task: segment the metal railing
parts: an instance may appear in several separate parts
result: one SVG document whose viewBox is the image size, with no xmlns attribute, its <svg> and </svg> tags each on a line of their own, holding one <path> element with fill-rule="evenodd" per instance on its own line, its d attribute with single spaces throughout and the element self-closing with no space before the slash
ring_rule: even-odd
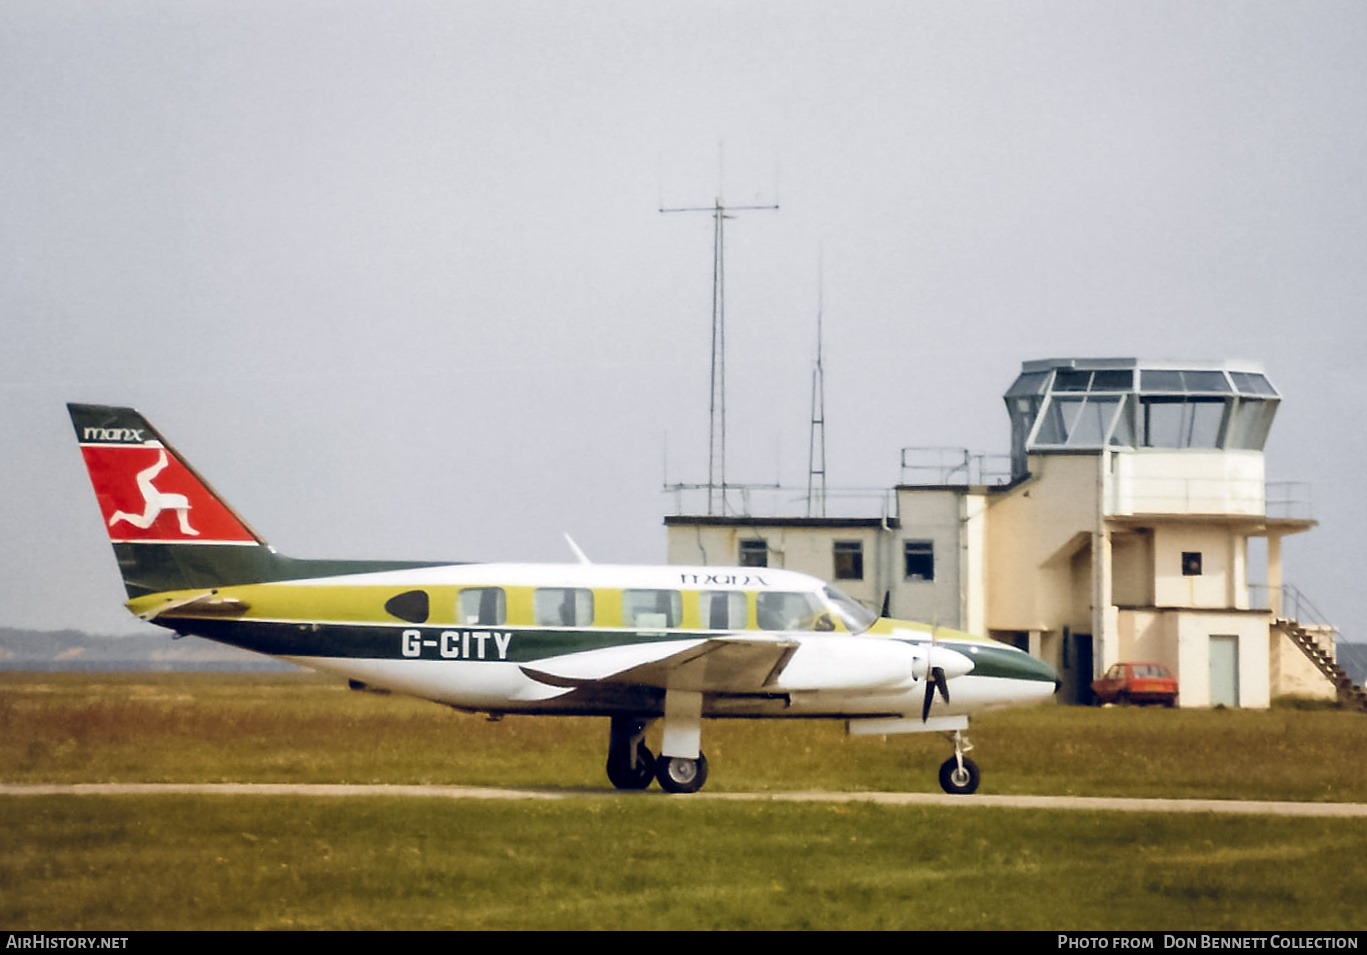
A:
<svg viewBox="0 0 1367 955">
<path fill-rule="evenodd" d="M 1011 481 L 1011 460 L 1009 455 L 975 452 L 965 448 L 945 447 L 903 447 L 901 451 L 901 484 L 908 485 L 950 486 L 1001 486 Z"/>
<path fill-rule="evenodd" d="M 1312 485 L 1308 482 L 1279 481 L 1267 483 L 1265 487 L 1266 516 L 1272 518 L 1307 520 L 1313 519 L 1313 509 L 1311 495 Z"/>
<path fill-rule="evenodd" d="M 1277 519 L 1312 520 L 1312 509 L 1309 482 L 1264 482 L 1256 478 L 1193 476 L 1178 474 L 1142 474 L 1113 482 L 1108 507 L 1111 514 L 1177 513 L 1186 514 L 1239 514 Z"/>
<path fill-rule="evenodd" d="M 808 516 L 808 497 L 806 489 L 773 484 L 727 484 L 721 497 L 725 503 L 722 513 L 714 513 L 709 516 L 735 518 L 800 518 Z M 831 518 L 893 518 L 898 513 L 895 488 L 855 488 L 828 488 L 824 495 L 824 513 L 810 515 Z M 706 484 L 670 484 L 663 489 L 674 497 L 672 513 L 677 516 L 706 514 L 712 489 Z"/>
<path fill-rule="evenodd" d="M 1281 609 L 1280 616 L 1284 619 L 1294 620 L 1304 626 L 1331 631 L 1338 637 L 1339 630 L 1312 602 L 1306 595 L 1293 585 L 1284 583 L 1279 589 L 1281 597 Z M 1250 607 L 1257 609 L 1271 609 L 1271 589 L 1265 584 L 1250 583 L 1248 587 Z"/>
</svg>

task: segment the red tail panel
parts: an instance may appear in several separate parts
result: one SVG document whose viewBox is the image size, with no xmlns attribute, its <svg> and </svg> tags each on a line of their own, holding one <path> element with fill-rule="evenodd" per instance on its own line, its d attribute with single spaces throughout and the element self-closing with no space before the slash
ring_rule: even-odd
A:
<svg viewBox="0 0 1367 955">
<path fill-rule="evenodd" d="M 132 408 L 71 404 L 68 408 L 109 536 L 114 544 L 261 544 L 265 543 L 237 516 L 192 468 L 188 466 L 141 415 Z"/>
<path fill-rule="evenodd" d="M 254 535 L 180 460 L 156 443 L 144 445 L 83 444 L 82 451 L 111 542 L 202 543 L 258 543 Z"/>
</svg>

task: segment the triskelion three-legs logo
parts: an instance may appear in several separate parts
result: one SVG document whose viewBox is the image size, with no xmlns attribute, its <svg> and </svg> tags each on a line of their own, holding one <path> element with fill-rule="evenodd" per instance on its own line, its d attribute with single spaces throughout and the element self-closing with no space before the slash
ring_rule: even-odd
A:
<svg viewBox="0 0 1367 955">
<path fill-rule="evenodd" d="M 185 535 L 198 536 L 199 532 L 190 525 L 188 515 L 191 506 L 188 498 L 183 494 L 162 492 L 154 486 L 153 481 L 168 465 L 167 453 L 163 448 L 156 463 L 137 474 L 136 480 L 144 501 L 144 509 L 141 515 L 116 510 L 109 521 L 110 528 L 122 520 L 144 531 L 151 527 L 164 511 L 171 510 L 176 512 L 180 530 Z"/>
</svg>

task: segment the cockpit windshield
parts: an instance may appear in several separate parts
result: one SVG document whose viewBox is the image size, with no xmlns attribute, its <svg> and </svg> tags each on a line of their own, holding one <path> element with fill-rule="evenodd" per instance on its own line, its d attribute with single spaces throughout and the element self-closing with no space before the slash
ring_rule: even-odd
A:
<svg viewBox="0 0 1367 955">
<path fill-rule="evenodd" d="M 834 586 L 824 587 L 824 595 L 828 604 L 836 612 L 847 629 L 852 633 L 861 633 L 869 628 L 878 619 L 877 615 Z"/>
</svg>

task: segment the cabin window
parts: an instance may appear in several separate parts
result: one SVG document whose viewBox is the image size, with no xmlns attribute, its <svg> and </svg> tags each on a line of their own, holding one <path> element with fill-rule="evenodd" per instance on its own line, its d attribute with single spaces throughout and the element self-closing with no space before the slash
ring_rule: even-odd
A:
<svg viewBox="0 0 1367 955">
<path fill-rule="evenodd" d="M 763 539 L 740 540 L 738 561 L 740 566 L 753 567 L 768 567 L 768 554 L 767 541 Z"/>
<path fill-rule="evenodd" d="M 458 622 L 463 625 L 500 626 L 506 623 L 506 597 L 503 588 L 485 587 L 463 588 L 458 595 Z"/>
<path fill-rule="evenodd" d="M 738 630 L 747 628 L 747 605 L 746 596 L 743 592 L 727 591 L 725 592 L 703 592 L 699 594 L 701 618 L 704 628 L 714 630 Z"/>
<path fill-rule="evenodd" d="M 682 624 L 682 596 L 678 591 L 664 590 L 625 590 L 622 594 L 622 613 L 624 625 L 629 628 L 650 629 L 676 628 Z"/>
<path fill-rule="evenodd" d="M 405 621 L 413 623 L 425 623 L 429 616 L 430 602 L 428 593 L 423 590 L 412 590 L 391 597 L 385 604 L 385 610 L 393 616 Z"/>
<path fill-rule="evenodd" d="M 862 605 L 846 594 L 833 586 L 828 586 L 823 590 L 829 607 L 834 609 L 847 629 L 853 633 L 862 633 L 876 622 L 878 615 Z"/>
<path fill-rule="evenodd" d="M 862 541 L 835 541 L 833 547 L 834 569 L 834 578 L 841 580 L 862 580 L 864 576 Z"/>
<path fill-rule="evenodd" d="M 824 616 L 829 624 L 829 615 L 821 612 L 825 609 L 814 594 L 802 592 L 766 592 L 758 593 L 756 608 L 759 628 L 763 630 L 811 630 L 816 627 L 819 615 Z"/>
<path fill-rule="evenodd" d="M 1185 576 L 1202 576 L 1202 552 L 1182 552 L 1182 574 Z"/>
<path fill-rule="evenodd" d="M 934 553 L 932 541 L 916 540 L 909 540 L 904 542 L 905 577 L 909 580 L 934 581 Z"/>
<path fill-rule="evenodd" d="M 591 590 L 578 588 L 543 588 L 535 591 L 533 600 L 535 621 L 536 625 L 559 626 L 590 626 L 593 621 L 593 595 Z"/>
</svg>

